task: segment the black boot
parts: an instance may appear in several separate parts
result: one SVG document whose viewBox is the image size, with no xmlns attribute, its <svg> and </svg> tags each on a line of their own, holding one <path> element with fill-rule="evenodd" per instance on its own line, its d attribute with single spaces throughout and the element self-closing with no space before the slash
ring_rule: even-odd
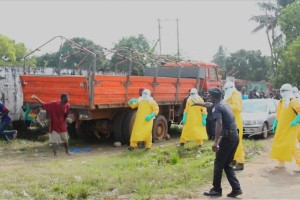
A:
<svg viewBox="0 0 300 200">
<path fill-rule="evenodd" d="M 135 148 L 131 146 L 129 146 L 128 149 L 129 151 L 133 151 Z"/>
<path fill-rule="evenodd" d="M 233 167 L 236 166 L 237 162 L 234 160 L 233 160 L 230 165 Z"/>
<path fill-rule="evenodd" d="M 217 190 L 213 188 L 211 189 L 207 192 L 204 192 L 203 195 L 208 196 L 222 196 L 222 189 Z"/>
<path fill-rule="evenodd" d="M 242 163 L 237 163 L 237 165 L 232 169 L 235 171 L 239 171 L 244 169 L 244 164 Z"/>
<path fill-rule="evenodd" d="M 232 190 L 228 195 L 227 193 L 227 197 L 230 197 L 235 198 L 237 196 L 242 194 L 242 190 L 240 189 L 236 189 L 238 190 Z"/>
<path fill-rule="evenodd" d="M 179 143 L 181 144 L 177 145 L 177 147 L 184 147 L 185 143 Z"/>
</svg>

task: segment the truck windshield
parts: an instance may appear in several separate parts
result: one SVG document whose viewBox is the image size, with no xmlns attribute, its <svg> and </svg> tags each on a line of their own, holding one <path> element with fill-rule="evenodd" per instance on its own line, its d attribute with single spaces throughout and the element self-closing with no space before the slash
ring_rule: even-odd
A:
<svg viewBox="0 0 300 200">
<path fill-rule="evenodd" d="M 217 78 L 217 75 L 216 68 L 209 68 L 210 72 L 210 78 L 209 76 L 210 80 L 215 80 L 216 82 Z"/>
</svg>

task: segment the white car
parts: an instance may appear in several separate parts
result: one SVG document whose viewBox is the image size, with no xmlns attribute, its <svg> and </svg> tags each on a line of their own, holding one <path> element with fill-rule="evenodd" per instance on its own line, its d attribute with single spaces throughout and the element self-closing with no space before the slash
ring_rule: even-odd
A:
<svg viewBox="0 0 300 200">
<path fill-rule="evenodd" d="M 246 99 L 248 100 L 243 100 L 243 106 L 241 116 L 242 114 L 243 122 L 243 132 L 244 136 L 246 136 L 251 137 L 255 135 L 259 135 L 264 139 L 268 137 L 268 133 L 272 131 L 271 129 L 275 118 L 278 101 L 279 100 L 273 99 Z"/>
</svg>

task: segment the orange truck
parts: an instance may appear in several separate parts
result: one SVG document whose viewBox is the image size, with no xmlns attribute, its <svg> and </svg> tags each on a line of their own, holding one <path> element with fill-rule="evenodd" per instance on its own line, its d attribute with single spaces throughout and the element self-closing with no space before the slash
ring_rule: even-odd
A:
<svg viewBox="0 0 300 200">
<path fill-rule="evenodd" d="M 77 136 L 84 136 L 87 134 L 106 135 L 113 134 L 115 141 L 120 141 L 123 145 L 129 142 L 131 131 L 137 110 L 129 109 L 128 102 L 131 98 L 138 98 L 138 94 L 139 88 L 148 88 L 151 92 L 151 96 L 155 99 L 159 106 L 159 115 L 155 117 L 153 128 L 153 140 L 161 140 L 167 137 L 168 129 L 171 123 L 176 122 L 176 115 L 185 97 L 189 96 L 189 90 L 194 87 L 201 91 L 207 91 L 209 87 L 219 87 L 220 83 L 217 76 L 218 66 L 212 63 L 198 62 L 194 63 L 188 62 L 180 62 L 178 63 L 166 63 L 165 66 L 146 69 L 144 76 L 131 76 L 129 72 L 128 75 L 103 75 L 97 74 L 95 70 L 87 75 L 35 75 L 25 74 L 20 76 L 24 104 L 28 103 L 31 107 L 35 107 L 39 105 L 30 97 L 34 94 L 44 101 L 59 100 L 61 93 L 68 93 L 70 98 L 69 102 L 71 107 L 70 116 L 73 120 Z"/>
</svg>

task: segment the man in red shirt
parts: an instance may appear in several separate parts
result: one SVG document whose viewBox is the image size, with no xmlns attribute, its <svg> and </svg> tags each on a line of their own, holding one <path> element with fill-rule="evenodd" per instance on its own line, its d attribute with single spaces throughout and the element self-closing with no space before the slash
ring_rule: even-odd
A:
<svg viewBox="0 0 300 200">
<path fill-rule="evenodd" d="M 70 106 L 68 102 L 69 100 L 68 94 L 63 93 L 62 95 L 61 93 L 61 100 L 59 101 L 54 101 L 46 103 L 39 99 L 39 98 L 33 94 L 31 98 L 37 100 L 42 106 L 50 116 L 50 121 L 49 133 L 50 131 L 49 139 L 49 143 L 53 145 L 53 148 L 54 156 L 56 156 L 57 150 L 57 144 L 62 143 L 64 143 L 64 146 L 67 154 L 70 155 L 68 141 L 68 135 L 66 122 L 70 122 L 70 119 L 66 117 L 68 117 Z"/>
</svg>

